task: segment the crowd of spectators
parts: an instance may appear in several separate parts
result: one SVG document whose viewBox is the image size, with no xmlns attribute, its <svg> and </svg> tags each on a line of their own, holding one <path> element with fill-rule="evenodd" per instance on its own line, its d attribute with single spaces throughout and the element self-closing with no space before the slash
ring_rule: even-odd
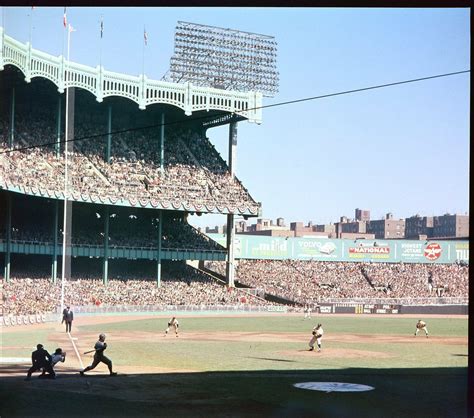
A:
<svg viewBox="0 0 474 418">
<path fill-rule="evenodd" d="M 451 264 L 424 264 L 378 263 L 330 262 L 287 260 L 239 260 L 236 264 L 235 280 L 239 283 L 294 302 L 304 304 L 327 298 L 421 298 L 442 296 L 468 298 L 469 280 L 469 269 L 467 265 Z M 206 267 L 220 274 L 225 274 L 225 262 L 206 262 Z"/>
<path fill-rule="evenodd" d="M 170 305 L 178 306 L 193 305 L 201 306 L 230 305 L 270 305 L 271 303 L 240 290 L 227 287 L 224 283 L 219 282 L 191 267 L 178 263 L 174 263 L 174 267 L 163 270 L 160 288 L 152 277 L 140 277 L 140 274 L 127 274 L 123 272 L 113 274 L 106 285 L 92 273 L 74 273 L 71 279 L 65 281 L 64 292 L 64 300 L 66 304 L 76 307 L 98 306 L 102 307 L 133 306 L 151 306 L 164 307 Z M 2 316 L 13 315 L 25 315 L 52 312 L 56 311 L 59 305 L 61 296 L 61 287 L 60 280 L 55 284 L 43 273 L 31 271 L 23 273 L 17 273 L 8 283 L 2 280 L 0 284 L 2 292 Z"/>
<path fill-rule="evenodd" d="M 72 246 L 103 246 L 105 238 L 105 218 L 109 217 L 109 233 L 108 242 L 109 248 L 119 247 L 134 248 L 157 248 L 159 233 L 159 219 L 155 211 L 151 210 L 122 207 L 109 207 L 107 212 L 103 205 L 94 205 L 82 203 L 73 204 L 71 220 L 72 226 L 70 232 Z M 29 200 L 21 195 L 15 195 L 12 201 L 13 208 L 11 237 L 12 241 L 47 244 L 52 244 L 54 239 L 54 202 L 49 202 L 45 199 L 37 198 L 34 207 L 35 216 L 31 216 L 31 205 Z M 224 251 L 224 248 L 188 223 L 186 213 L 174 211 L 164 211 L 161 218 L 162 226 L 162 250 L 171 249 L 210 251 Z M 59 220 L 57 242 L 62 244 L 62 215 L 63 205 L 59 204 Z M 0 240 L 6 240 L 6 231 L 5 218 L 0 217 Z"/>
<path fill-rule="evenodd" d="M 113 130 L 120 133 L 112 134 L 110 162 L 106 162 L 107 126 L 106 109 L 96 105 L 94 113 L 84 105 L 76 105 L 74 145 L 68 147 L 68 190 L 82 195 L 142 202 L 163 202 L 201 208 L 210 207 L 244 208 L 256 211 L 259 207 L 237 178 L 230 176 L 227 165 L 210 141 L 195 128 L 181 128 L 179 124 L 167 126 L 165 130 L 164 157 L 162 162 L 158 129 L 132 130 L 127 124 L 125 115 L 115 116 Z M 27 149 L 0 155 L 0 181 L 7 181 L 15 185 L 52 191 L 64 191 L 65 164 L 63 151 L 57 154 L 53 145 L 47 147 Z M 58 136 L 54 114 L 54 107 L 39 105 L 29 108 L 28 115 L 20 105 L 15 121 L 14 148 L 56 142 Z M 0 152 L 7 150 L 10 131 L 6 115 L 2 115 L 1 125 Z M 64 141 L 64 133 L 60 132 L 60 140 Z"/>
</svg>

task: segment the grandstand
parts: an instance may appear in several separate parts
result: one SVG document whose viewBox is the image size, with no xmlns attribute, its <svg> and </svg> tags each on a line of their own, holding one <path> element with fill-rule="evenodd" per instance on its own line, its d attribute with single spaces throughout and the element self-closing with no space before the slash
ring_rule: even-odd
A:
<svg viewBox="0 0 474 418">
<path fill-rule="evenodd" d="M 431 264 L 367 262 L 363 260 L 299 260 L 282 252 L 273 260 L 235 255 L 234 216 L 257 217 L 262 207 L 233 173 L 238 121 L 261 122 L 261 93 L 230 91 L 212 87 L 195 86 L 107 72 L 102 67 L 92 68 L 62 60 L 32 49 L 3 34 L 0 27 L 2 43 L 0 62 L 0 245 L 0 261 L 3 265 L 3 315 L 30 315 L 56 311 L 61 296 L 78 309 L 98 309 L 131 306 L 145 310 L 183 307 L 235 309 L 260 308 L 275 309 L 275 305 L 298 309 L 304 305 L 322 306 L 326 303 L 389 303 L 393 306 L 408 304 L 467 304 L 468 286 L 468 266 L 449 261 Z M 188 223 L 189 214 L 219 213 L 227 217 L 227 233 L 223 243 L 201 233 Z M 227 164 L 206 135 L 207 129 L 221 125 L 229 126 L 229 155 Z M 71 206 L 67 213 L 70 229 L 65 230 L 68 241 L 62 245 L 65 197 Z M 65 88 L 70 92 L 69 129 L 66 136 Z M 64 247 L 70 260 L 62 273 L 60 260 Z M 64 149 L 67 137 L 68 182 L 65 186 L 66 161 Z M 58 283 L 62 274 L 67 280 L 66 285 Z"/>
<path fill-rule="evenodd" d="M 151 292 L 153 303 L 182 305 L 182 295 L 192 292 L 186 303 L 212 303 L 241 300 L 229 289 L 233 287 L 232 244 L 228 250 L 188 224 L 189 214 L 219 213 L 227 216 L 228 225 L 233 225 L 233 215 L 257 216 L 261 207 L 233 173 L 238 121 L 261 122 L 261 93 L 231 91 L 182 83 L 148 80 L 145 76 L 133 77 L 69 62 L 33 49 L 4 34 L 0 27 L 1 50 L 0 65 L 0 130 L 0 199 L 2 210 L 0 222 L 0 249 L 6 293 L 16 280 L 36 279 L 20 282 L 42 298 L 52 301 L 60 274 L 71 281 L 74 292 L 81 293 L 80 279 L 99 280 L 103 290 L 119 287 L 124 279 L 140 278 L 144 289 L 152 283 L 160 290 Z M 229 165 L 206 137 L 207 129 L 224 124 L 229 125 Z M 222 282 L 187 265 L 192 260 L 227 260 L 227 274 Z M 79 304 L 100 300 L 95 294 L 79 302 L 66 288 L 66 298 Z M 62 273 L 58 262 L 64 250 L 67 260 Z M 41 310 L 51 311 L 57 308 L 47 302 Z M 60 224 L 67 225 L 65 235 Z"/>
</svg>

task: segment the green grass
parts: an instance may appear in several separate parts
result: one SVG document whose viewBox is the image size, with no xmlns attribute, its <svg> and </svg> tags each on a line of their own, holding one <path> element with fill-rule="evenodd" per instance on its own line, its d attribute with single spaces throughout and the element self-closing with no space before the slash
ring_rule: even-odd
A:
<svg viewBox="0 0 474 418">
<path fill-rule="evenodd" d="M 89 393 L 82 380 L 37 382 L 39 388 L 54 390 L 71 386 L 61 392 L 62 409 L 56 414 L 49 403 L 44 404 L 44 416 L 98 416 L 106 415 L 113 416 L 211 416 L 333 417 L 451 417 L 466 416 L 467 354 L 467 318 L 425 318 L 431 335 L 428 339 L 421 335 L 414 337 L 416 319 L 399 316 L 381 317 L 375 316 L 343 317 L 333 315 L 304 320 L 300 317 L 285 316 L 221 318 L 216 316 L 191 318 L 180 317 L 180 339 L 172 334 L 162 337 L 168 318 L 136 319 L 93 325 L 81 325 L 80 316 L 75 322 L 75 334 L 83 346 L 93 346 L 96 334 L 106 332 L 108 345 L 107 353 L 120 375 L 121 368 L 131 366 L 195 371 L 195 373 L 162 373 L 129 376 L 112 381 L 92 380 L 95 390 Z M 2 351 L 3 356 L 29 357 L 34 346 L 40 341 L 51 351 L 65 340 L 65 335 L 53 327 L 33 332 L 29 327 L 13 333 L 3 328 L 2 347 L 19 346 L 23 348 Z M 1 416 L 30 416 L 43 401 L 39 391 L 27 392 L 23 382 L 11 378 L 0 383 L 0 392 L 11 394 L 0 400 L 8 408 L 16 408 L 18 413 L 9 414 L 0 409 Z M 375 391 L 360 393 L 328 393 L 295 389 L 293 383 L 319 381 L 358 383 L 374 386 Z M 230 341 L 197 339 L 189 335 L 195 332 L 204 333 L 209 337 L 215 332 L 231 334 L 235 332 L 255 333 L 251 341 Z M 325 330 L 322 353 L 305 353 L 312 329 L 317 322 L 322 322 Z M 380 354 L 366 357 L 351 357 L 329 354 L 338 350 L 358 350 Z M 124 387 L 138 399 L 129 399 L 124 394 L 114 398 L 106 390 L 108 385 L 115 385 L 113 391 L 121 391 Z M 275 333 L 275 341 L 266 341 L 258 334 Z M 446 344 L 443 338 L 463 337 L 464 341 Z M 137 333 L 128 340 L 123 340 L 121 332 Z M 151 389 L 153 396 L 145 401 L 139 399 Z M 359 334 L 373 337 L 358 339 Z M 290 333 L 291 338 L 282 338 Z"/>
</svg>

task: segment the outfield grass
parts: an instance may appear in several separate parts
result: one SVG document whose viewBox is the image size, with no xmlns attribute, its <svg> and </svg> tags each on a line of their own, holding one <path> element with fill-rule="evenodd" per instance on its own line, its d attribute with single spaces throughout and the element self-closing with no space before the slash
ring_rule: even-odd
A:
<svg viewBox="0 0 474 418">
<path fill-rule="evenodd" d="M 119 374 L 115 381 L 91 379 L 88 387 L 77 376 L 49 382 L 31 382 L 37 389 L 56 390 L 62 387 L 62 415 L 51 410 L 40 416 L 191 416 L 197 416 L 350 417 L 462 417 L 466 415 L 467 397 L 467 332 L 468 322 L 466 318 L 426 318 L 431 338 L 413 337 L 416 319 L 399 316 L 382 317 L 366 316 L 351 317 L 321 316 L 308 320 L 294 316 L 238 317 L 213 317 L 180 317 L 180 337 L 176 339 L 171 332 L 165 339 L 163 334 L 168 318 L 136 319 L 132 317 L 119 322 L 81 325 L 80 317 L 74 322 L 73 334 L 82 348 L 94 346 L 98 333 L 105 331 L 109 345 L 107 352 Z M 16 347 L 14 356 L 29 357 L 34 346 L 41 341 L 50 351 L 66 341 L 64 331 L 60 332 L 56 323 L 49 328 L 35 331 L 26 327 L 15 332 L 4 329 L 2 335 L 2 347 Z M 1 416 L 29 416 L 31 398 L 37 394 L 21 380 L 11 377 L 2 381 L 0 388 L 2 392 L 14 386 L 14 397 L 2 398 Z M 293 383 L 310 381 L 358 383 L 375 387 L 374 391 L 358 393 L 327 393 L 294 388 Z M 318 322 L 322 322 L 325 330 L 322 353 L 310 353 L 306 351 L 312 328 Z M 146 372 L 121 377 L 120 372 L 133 366 Z M 3 413 L 14 406 L 19 414 Z M 355 351 L 364 355 L 349 356 L 343 354 Z M 9 350 L 4 350 L 2 356 L 13 356 Z M 105 366 L 98 366 L 99 373 L 105 373 Z M 245 334 L 246 341 L 233 336 Z M 174 372 L 153 372 L 157 368 Z M 76 415 L 73 408 L 78 408 L 82 412 Z M 39 405 L 43 399 L 35 398 Z M 29 397 L 24 391 L 30 388 Z M 175 373 L 180 370 L 193 372 Z M 96 389 L 90 392 L 90 384 Z"/>
</svg>

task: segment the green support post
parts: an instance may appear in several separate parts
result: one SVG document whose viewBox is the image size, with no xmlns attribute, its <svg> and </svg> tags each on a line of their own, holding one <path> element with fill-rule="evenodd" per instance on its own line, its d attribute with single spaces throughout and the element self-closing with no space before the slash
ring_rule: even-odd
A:
<svg viewBox="0 0 474 418">
<path fill-rule="evenodd" d="M 106 162 L 110 164 L 111 154 L 112 130 L 112 107 L 110 104 L 108 107 L 108 130 L 107 141 L 106 158 Z"/>
<path fill-rule="evenodd" d="M 58 246 L 58 222 L 59 204 L 58 200 L 55 200 L 54 218 L 53 231 L 53 244 L 52 267 L 52 281 L 55 285 L 57 282 L 57 268 Z"/>
<path fill-rule="evenodd" d="M 158 236 L 157 251 L 157 287 L 161 287 L 161 264 L 162 242 L 162 223 L 163 219 L 162 212 L 160 209 L 159 214 Z"/>
<path fill-rule="evenodd" d="M 165 116 L 163 112 L 161 115 L 160 138 L 160 172 L 162 176 L 164 173 L 164 130 Z"/>
<path fill-rule="evenodd" d="M 12 210 L 11 193 L 7 192 L 6 196 L 7 202 L 7 206 L 6 217 L 7 215 L 6 224 L 6 246 L 5 259 L 4 276 L 4 280 L 8 283 L 10 280 L 10 267 L 11 245 L 11 232 L 12 228 L 11 221 Z"/>
<path fill-rule="evenodd" d="M 15 129 L 14 131 L 15 115 L 15 89 L 13 86 L 12 91 L 11 101 L 10 118 L 10 129 L 9 142 L 8 144 L 10 148 L 12 148 L 14 143 L 14 135 Z"/>
<path fill-rule="evenodd" d="M 57 137 L 55 145 L 55 149 L 56 157 L 59 158 L 60 156 L 60 152 L 61 132 L 61 119 L 62 101 L 60 96 L 58 99 L 57 121 Z"/>
<path fill-rule="evenodd" d="M 104 235 L 104 247 L 103 270 L 103 283 L 106 287 L 107 286 L 108 280 L 108 268 L 109 246 L 109 218 L 110 220 L 109 213 L 109 206 L 106 206 L 105 208 Z"/>
</svg>

